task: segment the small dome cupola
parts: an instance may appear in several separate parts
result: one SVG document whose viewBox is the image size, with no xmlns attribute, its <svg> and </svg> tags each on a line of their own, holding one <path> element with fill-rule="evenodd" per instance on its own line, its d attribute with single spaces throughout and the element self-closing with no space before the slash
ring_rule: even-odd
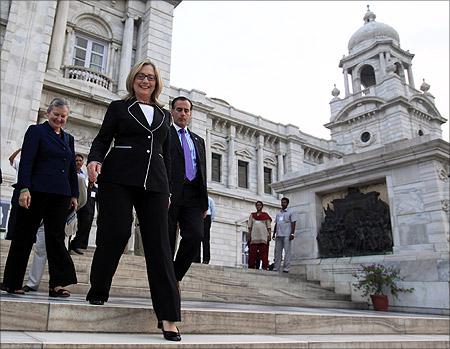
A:
<svg viewBox="0 0 450 349">
<path fill-rule="evenodd" d="M 364 25 L 353 34 L 350 39 L 348 45 L 348 49 L 351 54 L 369 46 L 373 43 L 379 40 L 384 40 L 388 39 L 392 40 L 394 45 L 399 46 L 400 42 L 399 35 L 395 29 L 388 25 L 380 22 L 375 21 L 376 15 L 369 9 L 369 5 L 367 5 L 367 11 L 363 18 L 364 20 Z"/>
</svg>

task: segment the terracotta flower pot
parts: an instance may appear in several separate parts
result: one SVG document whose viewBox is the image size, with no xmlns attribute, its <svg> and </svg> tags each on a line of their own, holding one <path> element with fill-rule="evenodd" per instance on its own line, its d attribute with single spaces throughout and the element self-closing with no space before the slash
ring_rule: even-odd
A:
<svg viewBox="0 0 450 349">
<path fill-rule="evenodd" d="M 372 302 L 374 310 L 379 311 L 388 311 L 388 305 L 389 305 L 387 296 L 382 294 L 381 295 L 377 294 L 373 294 L 375 295 L 370 295 Z"/>
</svg>

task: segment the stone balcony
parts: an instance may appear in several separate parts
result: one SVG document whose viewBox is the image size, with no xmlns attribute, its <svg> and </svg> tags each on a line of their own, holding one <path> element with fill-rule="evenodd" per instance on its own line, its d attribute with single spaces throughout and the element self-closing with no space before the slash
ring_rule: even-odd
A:
<svg viewBox="0 0 450 349">
<path fill-rule="evenodd" d="M 112 91 L 113 84 L 112 79 L 105 75 L 94 70 L 88 68 L 77 66 L 64 66 L 63 69 L 64 78 L 71 79 L 86 81 L 95 84 L 104 88 L 110 91 Z"/>
</svg>

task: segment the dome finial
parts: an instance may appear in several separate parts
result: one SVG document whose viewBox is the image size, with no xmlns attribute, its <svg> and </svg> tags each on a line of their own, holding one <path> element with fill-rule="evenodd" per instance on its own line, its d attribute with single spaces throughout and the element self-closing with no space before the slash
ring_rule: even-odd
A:
<svg viewBox="0 0 450 349">
<path fill-rule="evenodd" d="M 370 6 L 368 3 L 367 7 L 367 11 L 366 14 L 365 14 L 363 19 L 365 23 L 366 24 L 372 21 L 375 21 L 376 17 L 376 15 L 371 11 L 370 10 Z"/>
<path fill-rule="evenodd" d="M 335 83 L 334 86 L 334 87 L 331 93 L 334 98 L 334 99 L 338 99 L 339 93 L 340 95 L 340 90 L 338 89 L 337 88 Z"/>
<path fill-rule="evenodd" d="M 424 78 L 423 77 L 423 81 L 420 87 L 420 90 L 423 91 L 424 94 L 427 94 L 429 89 L 430 89 L 430 84 L 426 83 Z"/>
</svg>

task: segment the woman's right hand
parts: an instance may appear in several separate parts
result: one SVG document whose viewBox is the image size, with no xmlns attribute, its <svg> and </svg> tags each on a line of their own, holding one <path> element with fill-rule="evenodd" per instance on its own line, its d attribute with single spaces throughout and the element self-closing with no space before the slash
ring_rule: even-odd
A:
<svg viewBox="0 0 450 349">
<path fill-rule="evenodd" d="M 88 174 L 88 178 L 90 183 L 95 183 L 97 179 L 98 174 L 100 174 L 101 170 L 102 164 L 96 161 L 91 161 L 87 166 Z"/>
<path fill-rule="evenodd" d="M 26 192 L 21 192 L 19 198 L 19 205 L 24 208 L 28 209 L 31 203 L 31 195 L 29 191 L 24 191 Z"/>
</svg>

